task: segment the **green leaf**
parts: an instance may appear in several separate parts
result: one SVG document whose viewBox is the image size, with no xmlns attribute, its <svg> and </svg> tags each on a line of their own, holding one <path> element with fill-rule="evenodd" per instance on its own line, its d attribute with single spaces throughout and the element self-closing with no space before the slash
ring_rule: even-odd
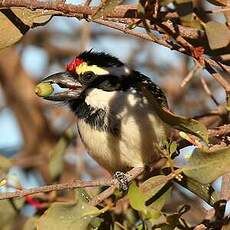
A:
<svg viewBox="0 0 230 230">
<path fill-rule="evenodd" d="M 1 200 L 0 203 L 0 217 L 1 229 L 5 230 L 5 229 L 9 230 L 12 229 L 12 223 L 14 223 L 15 219 L 16 218 L 18 214 L 16 210 L 13 207 L 9 200 Z M 24 199 L 14 199 L 13 201 L 17 209 L 21 209 L 24 203 Z"/>
<path fill-rule="evenodd" d="M 76 203 L 77 202 L 71 203 L 53 203 L 50 207 L 40 218 L 38 222 L 37 227 L 38 230 L 49 229 L 61 230 L 78 229 L 85 230 L 89 229 L 89 225 L 93 218 L 102 213 L 101 212 L 100 210 L 93 206 L 91 206 L 87 203 L 80 200 Z"/>
<path fill-rule="evenodd" d="M 184 175 L 182 180 L 180 181 L 175 181 L 179 184 L 195 194 L 199 197 L 205 201 L 210 205 L 213 206 L 215 202 L 217 202 L 219 198 L 218 194 L 214 189 L 211 184 L 202 184 L 199 182 L 195 180 Z"/>
<path fill-rule="evenodd" d="M 148 207 L 155 210 L 156 211 L 160 211 L 169 199 L 171 195 L 171 191 L 170 186 L 168 187 L 164 190 L 162 190 L 165 185 L 169 182 L 169 177 L 162 175 L 158 175 L 160 176 L 155 176 L 150 178 L 143 183 L 140 187 L 140 190 L 144 193 L 145 201 L 146 202 L 157 194 L 159 197 L 150 204 L 146 207 Z"/>
<path fill-rule="evenodd" d="M 200 138 L 207 143 L 208 143 L 208 136 L 207 129 L 203 124 L 198 121 L 191 118 L 187 118 L 173 114 L 168 111 L 164 110 L 165 114 L 164 115 L 165 120 L 167 118 L 169 119 L 168 122 L 171 126 L 177 129 L 194 135 Z"/>
<path fill-rule="evenodd" d="M 95 230 L 99 229 L 99 228 L 102 222 L 103 224 L 104 220 L 104 219 L 97 217 L 96 217 L 93 219 L 92 220 L 90 223 L 91 226 L 93 230 Z"/>
<path fill-rule="evenodd" d="M 159 175 L 150 178 L 144 182 L 144 183 L 140 185 L 140 189 L 141 191 L 144 195 L 144 201 L 146 201 L 150 199 L 152 197 L 169 181 L 169 177 L 163 175 Z"/>
<path fill-rule="evenodd" d="M 175 151 L 176 153 L 177 148 L 177 144 L 174 140 L 171 144 L 170 142 L 169 149 L 170 155 L 172 155 Z"/>
<path fill-rule="evenodd" d="M 73 137 L 73 133 L 72 129 L 67 129 L 64 134 L 60 139 L 55 147 L 51 152 L 49 156 L 49 169 L 50 177 L 51 179 L 55 179 L 57 177 L 62 173 L 63 169 L 63 163 L 64 165 L 63 158 L 64 154 L 67 148 L 71 142 Z"/>
<path fill-rule="evenodd" d="M 131 207 L 136 210 L 142 212 L 144 218 L 147 219 L 155 220 L 159 218 L 161 215 L 160 211 L 158 210 L 156 210 L 150 207 L 145 205 L 145 203 L 146 199 L 144 194 L 139 187 L 138 188 L 135 182 L 132 182 L 132 183 L 129 188 L 127 197 L 128 196 Z"/>
<path fill-rule="evenodd" d="M 113 11 L 115 7 L 123 2 L 123 0 L 104 0 L 106 1 L 102 1 L 102 2 L 98 7 L 96 10 L 96 12 L 92 15 L 92 19 L 94 20 L 106 15 L 112 11 Z"/>
<path fill-rule="evenodd" d="M 147 206 L 150 207 L 152 209 L 159 211 L 161 211 L 165 204 L 169 201 L 171 197 L 171 194 L 172 190 L 171 187 L 168 188 L 160 194 L 159 198 L 157 198 L 154 202 Z"/>
<path fill-rule="evenodd" d="M 141 211 L 145 213 L 147 212 L 145 204 L 145 198 L 143 193 L 137 186 L 135 182 L 132 182 L 130 186 L 129 185 L 128 196 L 130 203 L 131 207 L 134 209 L 138 211 Z"/>
<path fill-rule="evenodd" d="M 204 25 L 204 26 L 206 33 L 208 39 L 209 45 L 212 50 L 222 48 L 227 46 L 230 42 L 230 31 L 228 27 L 223 23 L 221 23 L 213 21 L 209 21 L 209 22 Z"/>
<path fill-rule="evenodd" d="M 147 219 L 155 220 L 159 218 L 161 215 L 160 211 L 149 206 L 146 206 L 145 204 L 146 198 L 144 194 L 141 190 L 135 183 L 133 181 L 129 188 L 128 195 L 129 201 L 132 208 L 143 213 L 144 218 Z"/>
<path fill-rule="evenodd" d="M 75 196 L 75 200 L 79 200 L 79 199 L 87 203 L 89 202 L 91 198 L 90 197 L 90 196 L 86 190 L 85 188 L 76 188 L 75 191 L 76 191 Z"/>
<path fill-rule="evenodd" d="M 194 135 L 200 138 L 207 143 L 208 143 L 208 134 L 207 129 L 203 124 L 198 121 L 191 118 L 187 118 L 180 116 L 176 115 L 170 111 L 165 107 L 163 107 L 157 102 L 155 97 L 154 96 L 148 88 L 148 85 L 141 84 L 140 86 L 144 94 L 148 100 L 149 102 L 154 108 L 159 117 L 167 124 L 177 129 Z"/>
<path fill-rule="evenodd" d="M 47 10 L 31 10 L 26 8 L 13 7 L 9 8 L 1 8 L 0 11 L 0 49 L 2 49 L 11 45 L 15 43 L 23 37 L 23 36 L 30 28 L 45 24 L 47 22 L 51 19 L 52 15 L 53 15 L 58 12 L 57 11 Z"/>
<path fill-rule="evenodd" d="M 230 147 L 224 147 L 226 148 L 221 148 L 213 150 L 206 151 L 198 149 L 195 149 L 192 154 L 188 161 L 187 165 L 183 168 L 183 172 L 189 177 L 203 184 L 207 184 L 212 182 L 218 178 L 219 177 L 230 171 Z"/>
<path fill-rule="evenodd" d="M 161 216 L 162 215 L 161 212 L 155 209 L 148 206 L 147 207 L 147 211 L 148 211 L 146 216 L 144 217 L 147 219 L 152 222 L 154 222 L 158 220 Z"/>
</svg>

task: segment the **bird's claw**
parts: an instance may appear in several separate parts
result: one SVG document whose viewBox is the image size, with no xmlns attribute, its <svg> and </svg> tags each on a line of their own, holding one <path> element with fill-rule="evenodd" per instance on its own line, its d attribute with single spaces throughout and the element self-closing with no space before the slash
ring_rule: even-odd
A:
<svg viewBox="0 0 230 230">
<path fill-rule="evenodd" d="M 125 192 L 128 190 L 129 184 L 127 176 L 125 175 L 126 174 L 120 171 L 116 171 L 113 176 L 118 182 L 119 184 L 119 189 Z"/>
</svg>

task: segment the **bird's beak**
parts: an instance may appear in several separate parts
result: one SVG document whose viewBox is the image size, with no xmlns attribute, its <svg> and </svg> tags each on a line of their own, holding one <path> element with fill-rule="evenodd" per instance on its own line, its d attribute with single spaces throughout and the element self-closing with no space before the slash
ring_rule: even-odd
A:
<svg viewBox="0 0 230 230">
<path fill-rule="evenodd" d="M 55 101 L 60 101 L 73 100 L 78 98 L 84 89 L 80 82 L 68 72 L 60 72 L 62 73 L 57 73 L 47 77 L 42 80 L 35 88 L 35 93 L 39 96 L 44 98 L 45 99 Z"/>
</svg>

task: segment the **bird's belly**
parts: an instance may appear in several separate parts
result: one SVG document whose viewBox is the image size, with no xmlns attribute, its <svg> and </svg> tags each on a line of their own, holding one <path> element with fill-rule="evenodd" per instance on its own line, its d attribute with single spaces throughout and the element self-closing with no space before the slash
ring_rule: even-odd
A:
<svg viewBox="0 0 230 230">
<path fill-rule="evenodd" d="M 88 150 L 90 155 L 102 166 L 110 172 L 112 173 L 118 170 L 125 171 L 132 167 L 143 166 L 153 162 L 159 158 L 155 145 L 160 142 L 164 136 L 165 132 L 164 127 L 161 120 L 157 117 L 152 115 L 147 114 L 142 111 L 141 115 L 133 116 L 124 116 L 121 120 L 120 128 L 120 132 L 117 136 L 110 133 L 106 131 L 97 130 L 89 125 L 82 120 L 79 119 L 78 124 L 78 129 L 82 140 Z"/>
</svg>

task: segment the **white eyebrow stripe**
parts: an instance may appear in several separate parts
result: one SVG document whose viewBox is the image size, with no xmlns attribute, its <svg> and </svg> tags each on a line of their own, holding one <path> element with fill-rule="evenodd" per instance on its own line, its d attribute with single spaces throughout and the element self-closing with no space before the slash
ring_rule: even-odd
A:
<svg viewBox="0 0 230 230">
<path fill-rule="evenodd" d="M 130 74 L 131 72 L 130 68 L 129 67 L 125 65 L 117 67 L 108 67 L 106 68 L 100 67 L 96 65 L 89 65 L 85 62 L 81 64 L 76 68 L 76 73 L 79 75 L 89 71 L 91 71 L 97 75 L 106 75 L 110 74 L 116 76 L 126 76 Z"/>
<path fill-rule="evenodd" d="M 97 75 L 105 75 L 109 74 L 109 71 L 105 68 L 99 67 L 96 65 L 89 65 L 85 62 L 81 64 L 76 68 L 76 73 L 79 75 L 84 73 L 90 71 Z"/>
</svg>

